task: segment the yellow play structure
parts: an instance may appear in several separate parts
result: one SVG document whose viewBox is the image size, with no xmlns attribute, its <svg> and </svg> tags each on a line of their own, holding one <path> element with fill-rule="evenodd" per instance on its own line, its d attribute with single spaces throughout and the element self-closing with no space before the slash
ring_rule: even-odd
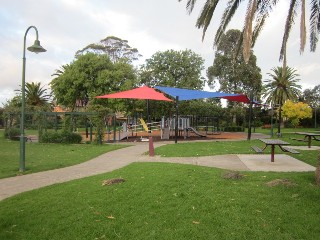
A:
<svg viewBox="0 0 320 240">
<path fill-rule="evenodd" d="M 141 118 L 139 118 L 140 121 L 145 131 L 149 132 L 149 130 L 147 125 L 143 119 Z"/>
</svg>

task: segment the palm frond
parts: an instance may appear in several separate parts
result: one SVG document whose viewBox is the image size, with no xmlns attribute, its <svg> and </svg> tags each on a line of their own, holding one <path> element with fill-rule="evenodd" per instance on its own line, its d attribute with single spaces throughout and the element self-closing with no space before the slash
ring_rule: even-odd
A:
<svg viewBox="0 0 320 240">
<path fill-rule="evenodd" d="M 232 18 L 238 8 L 240 4 L 243 0 L 230 0 L 226 9 L 225 10 L 221 19 L 220 25 L 216 33 L 214 41 L 214 46 L 218 46 L 221 37 L 225 30 Z"/>
<path fill-rule="evenodd" d="M 192 10 L 193 11 L 195 4 L 197 0 L 188 0 L 186 6 L 186 8 L 189 14 L 191 14 Z M 178 0 L 180 2 L 183 0 Z"/>
<path fill-rule="evenodd" d="M 253 21 L 257 8 L 257 0 L 251 0 L 253 1 L 249 1 L 248 6 L 245 22 L 244 32 L 243 37 L 243 54 L 244 60 L 247 64 L 248 63 L 250 56 L 251 52 L 252 40 L 252 36 L 253 32 L 252 29 Z"/>
<path fill-rule="evenodd" d="M 300 54 L 302 54 L 304 50 L 306 42 L 306 33 L 305 16 L 305 0 L 301 0 L 301 12 L 300 29 Z"/>
<path fill-rule="evenodd" d="M 265 23 L 265 21 L 267 17 L 267 15 L 265 15 L 265 16 L 259 19 L 254 28 L 252 36 L 252 41 L 251 48 L 253 48 L 260 33 Z"/>
<path fill-rule="evenodd" d="M 290 3 L 288 14 L 286 21 L 284 33 L 283 37 L 282 44 L 280 52 L 280 56 L 279 60 L 282 61 L 286 50 L 287 44 L 292 26 L 294 24 L 294 20 L 297 13 L 296 14 L 296 9 L 297 5 L 298 5 L 296 0 L 291 0 Z"/>
<path fill-rule="evenodd" d="M 252 46 L 253 48 L 259 35 L 265 23 L 267 18 L 269 17 L 269 13 L 273 10 L 273 6 L 275 6 L 278 2 L 280 0 L 258 0 L 257 2 L 256 21 L 255 26 L 253 31 L 252 42 Z"/>
<path fill-rule="evenodd" d="M 201 28 L 203 28 L 203 32 L 202 39 L 203 40 L 207 29 L 210 24 L 212 17 L 217 5 L 219 2 L 219 0 L 207 0 L 198 18 L 196 23 L 196 27 Z"/>
<path fill-rule="evenodd" d="M 320 29 L 320 0 L 312 0 L 311 3 L 310 25 L 310 50 L 311 52 L 315 52 L 317 44 L 319 39 Z"/>
</svg>

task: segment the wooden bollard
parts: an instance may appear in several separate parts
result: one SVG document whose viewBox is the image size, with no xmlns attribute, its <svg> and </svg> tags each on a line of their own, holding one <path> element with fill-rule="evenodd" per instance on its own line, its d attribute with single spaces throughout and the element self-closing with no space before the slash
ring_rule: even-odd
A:
<svg viewBox="0 0 320 240">
<path fill-rule="evenodd" d="M 154 151 L 153 138 L 151 137 L 149 137 L 149 156 L 153 157 L 154 155 Z"/>
</svg>

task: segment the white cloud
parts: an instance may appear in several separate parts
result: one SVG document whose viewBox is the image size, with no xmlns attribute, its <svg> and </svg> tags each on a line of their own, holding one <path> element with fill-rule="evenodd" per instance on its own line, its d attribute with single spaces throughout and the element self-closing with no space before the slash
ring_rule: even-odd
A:
<svg viewBox="0 0 320 240">
<path fill-rule="evenodd" d="M 185 1 L 180 2 L 169 0 L 141 0 L 137 1 L 127 0 L 46 0 L 41 2 L 32 0 L 11 0 L 1 2 L 0 17 L 0 46 L 6 46 L 0 49 L 1 58 L 0 65 L 0 104 L 14 95 L 14 90 L 21 84 L 22 66 L 22 51 L 23 37 L 28 26 L 34 25 L 38 28 L 41 44 L 49 51 L 38 55 L 27 52 L 27 62 L 26 81 L 37 81 L 48 84 L 52 78 L 51 74 L 62 65 L 72 61 L 76 51 L 91 43 L 97 42 L 106 37 L 112 35 L 128 40 L 130 45 L 137 48 L 143 56 L 141 62 L 156 52 L 171 49 L 179 50 L 188 48 L 201 55 L 205 60 L 205 67 L 211 66 L 214 57 L 213 44 L 214 35 L 217 29 L 225 5 L 219 3 L 218 8 L 207 31 L 205 39 L 201 42 L 202 30 L 195 28 L 196 19 L 202 7 L 203 1 L 198 2 L 193 13 L 189 16 L 185 9 Z M 278 61 L 285 19 L 288 7 L 287 1 L 279 1 L 277 7 L 268 19 L 254 50 L 261 68 L 264 80 L 271 68 L 280 65 Z M 311 54 L 307 51 L 300 57 L 299 52 L 299 28 L 297 23 L 294 28 L 289 40 L 288 49 L 288 65 L 297 69 L 301 77 L 301 82 L 305 88 L 319 84 L 318 75 L 320 51 Z M 230 27 L 242 29 L 247 0 L 244 1 L 239 12 L 235 15 L 235 19 L 230 23 Z M 36 33 L 31 29 L 27 37 L 27 46 L 33 43 Z"/>
</svg>

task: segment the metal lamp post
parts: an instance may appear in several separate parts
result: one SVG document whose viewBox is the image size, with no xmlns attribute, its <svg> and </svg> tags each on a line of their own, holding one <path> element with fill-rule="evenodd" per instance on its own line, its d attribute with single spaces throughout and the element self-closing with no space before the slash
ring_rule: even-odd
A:
<svg viewBox="0 0 320 240">
<path fill-rule="evenodd" d="M 26 39 L 28 31 L 32 28 L 36 31 L 36 39 L 33 45 L 27 48 L 29 51 L 37 53 L 43 52 L 47 51 L 40 45 L 40 41 L 38 39 L 38 31 L 36 27 L 34 26 L 30 26 L 26 31 L 24 36 L 23 57 L 22 79 L 21 89 L 22 97 L 21 114 L 20 131 L 21 135 L 20 136 L 20 152 L 19 171 L 21 172 L 25 171 L 25 134 L 24 130 L 25 116 L 25 77 L 26 59 L 25 55 L 26 51 Z"/>
<path fill-rule="evenodd" d="M 248 128 L 248 131 L 247 140 L 251 140 L 251 137 L 252 133 L 251 135 L 252 131 L 251 133 L 252 123 L 252 115 L 253 111 L 252 106 L 253 108 L 252 104 L 253 106 L 253 89 L 251 89 L 250 93 L 250 97 L 249 101 L 250 99 L 249 112 Z"/>
</svg>

